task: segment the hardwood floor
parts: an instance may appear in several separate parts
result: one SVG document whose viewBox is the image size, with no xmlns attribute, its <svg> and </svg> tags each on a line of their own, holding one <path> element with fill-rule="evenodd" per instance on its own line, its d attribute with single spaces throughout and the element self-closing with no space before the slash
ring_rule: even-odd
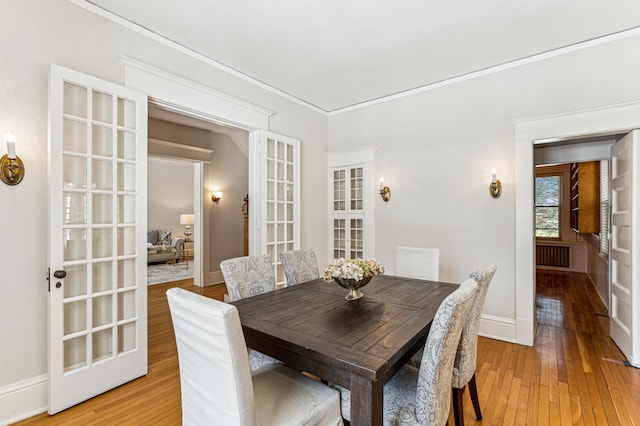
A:
<svg viewBox="0 0 640 426">
<path fill-rule="evenodd" d="M 180 425 L 181 421 L 180 385 L 176 344 L 165 291 L 173 287 L 181 287 L 222 301 L 226 289 L 224 284 L 202 288 L 193 285 L 193 279 L 148 286 L 148 348 L 149 362 L 147 375 L 52 416 L 45 413 L 17 423 L 17 425 L 154 425 Z"/>
<path fill-rule="evenodd" d="M 504 425 L 640 425 L 640 370 L 624 366 L 624 358 L 608 335 L 609 321 L 606 310 L 585 274 L 538 271 L 537 313 L 539 322 L 535 346 L 527 347 L 479 337 L 477 381 L 483 421 L 477 423 L 469 397 L 464 396 L 465 425 Z M 143 425 L 176 425 L 181 423 L 180 390 L 176 347 L 165 292 L 170 287 L 179 286 L 221 300 L 225 291 L 224 285 L 202 288 L 193 286 L 191 279 L 180 282 L 149 287 L 149 374 L 53 416 L 42 414 L 18 423 L 22 425 L 60 424 Z"/>
<path fill-rule="evenodd" d="M 479 343 L 477 367 L 479 396 L 483 413 L 483 425 L 634 425 L 640 425 L 640 370 L 624 366 L 624 357 L 609 337 L 609 320 L 606 307 L 602 303 L 585 274 L 545 271 L 538 271 L 537 276 L 537 315 L 539 324 L 534 348 L 480 338 Z M 465 401 L 465 424 L 476 424 L 472 407 L 467 397 Z"/>
</svg>

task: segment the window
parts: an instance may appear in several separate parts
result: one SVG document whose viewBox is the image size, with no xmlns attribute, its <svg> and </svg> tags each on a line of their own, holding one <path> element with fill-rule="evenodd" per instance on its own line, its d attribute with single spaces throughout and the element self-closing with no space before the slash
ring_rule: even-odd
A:
<svg viewBox="0 0 640 426">
<path fill-rule="evenodd" d="M 536 238 L 560 238 L 560 176 L 542 176 L 536 177 L 535 186 L 535 208 Z"/>
<path fill-rule="evenodd" d="M 607 256 L 609 252 L 609 177 L 609 160 L 601 160 L 600 165 L 600 213 L 600 223 L 601 227 L 600 236 L 600 253 Z"/>
<path fill-rule="evenodd" d="M 364 258 L 363 234 L 364 212 L 363 182 L 364 170 L 362 166 L 334 169 L 331 173 L 332 181 L 331 185 L 333 197 L 332 207 L 332 258 Z"/>
<path fill-rule="evenodd" d="M 328 159 L 328 180 L 327 184 L 329 200 L 328 223 L 328 259 L 334 259 L 345 258 L 345 259 L 374 257 L 373 253 L 375 244 L 374 213 L 373 207 L 376 184 L 373 176 L 374 164 L 374 149 L 367 149 L 329 154 Z"/>
</svg>

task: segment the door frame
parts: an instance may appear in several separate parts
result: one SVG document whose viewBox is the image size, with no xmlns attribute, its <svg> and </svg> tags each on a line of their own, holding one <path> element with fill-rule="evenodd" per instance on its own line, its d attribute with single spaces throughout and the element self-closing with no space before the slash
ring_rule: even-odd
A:
<svg viewBox="0 0 640 426">
<path fill-rule="evenodd" d="M 147 155 L 147 163 L 151 160 L 165 161 L 183 164 L 190 164 L 192 175 L 192 190 L 194 198 L 193 210 L 194 214 L 193 234 L 194 250 L 194 258 L 192 263 L 192 267 L 194 272 L 194 285 L 202 287 L 202 268 L 203 248 L 202 239 L 204 234 L 203 219 L 202 210 L 203 212 L 203 201 L 200 195 L 204 192 L 203 173 L 203 167 L 202 162 L 193 160 L 185 159 L 177 157 L 165 157 L 152 154 Z M 149 214 L 147 213 L 147 219 Z"/>
<path fill-rule="evenodd" d="M 195 82 L 130 58 L 124 57 L 124 86 L 140 91 L 148 95 L 150 103 L 163 109 L 187 116 L 244 130 L 249 133 L 249 200 L 259 200 L 256 171 L 252 166 L 258 161 L 252 157 L 257 152 L 256 145 L 259 141 L 259 130 L 269 130 L 269 119 L 275 112 L 248 102 L 238 99 Z M 256 230 L 259 228 L 259 215 L 249 215 L 249 251 L 252 255 L 260 244 Z M 204 217 L 204 209 L 203 200 L 206 195 L 203 188 L 202 197 L 194 201 L 196 216 Z M 195 274 L 201 274 L 204 286 L 204 278 L 210 269 L 208 259 L 202 258 L 199 270 Z"/>
<path fill-rule="evenodd" d="M 570 139 L 588 135 L 623 133 L 635 128 L 640 128 L 640 100 L 550 115 L 514 120 L 515 130 L 515 245 L 515 309 L 515 327 L 513 331 L 513 340 L 517 343 L 530 346 L 534 344 L 537 325 L 535 307 L 535 246 L 534 219 L 533 215 L 535 167 L 533 145 L 537 142 Z"/>
</svg>

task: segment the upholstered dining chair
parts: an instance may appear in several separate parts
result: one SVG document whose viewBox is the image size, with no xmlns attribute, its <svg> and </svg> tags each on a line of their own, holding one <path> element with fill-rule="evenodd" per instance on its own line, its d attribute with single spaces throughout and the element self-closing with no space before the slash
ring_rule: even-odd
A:
<svg viewBox="0 0 640 426">
<path fill-rule="evenodd" d="M 476 279 L 468 278 L 456 290 L 443 300 L 433 320 L 425 346 L 422 361 L 419 369 L 407 364 L 384 386 L 383 404 L 384 424 L 389 426 L 412 425 L 443 425 L 447 424 L 451 403 L 451 385 L 453 365 L 463 326 L 478 291 Z M 350 421 L 350 390 L 336 386 L 341 392 L 343 418 Z"/>
<path fill-rule="evenodd" d="M 340 410 L 340 397 L 338 392 L 281 364 L 268 365 L 252 372 L 249 367 L 246 347 L 237 307 L 178 288 L 170 288 L 167 294 L 177 342 L 181 389 L 182 409 L 182 423 L 187 426 L 210 424 L 235 426 L 274 425 L 343 425 Z"/>
<path fill-rule="evenodd" d="M 229 296 L 228 301 L 234 301 L 248 297 L 257 295 L 277 289 L 272 264 L 268 255 L 259 255 L 257 256 L 246 256 L 223 260 L 220 264 L 221 271 L 226 285 Z M 249 349 L 249 358 L 252 371 L 264 365 L 278 362 L 280 361 L 252 349 Z"/>
<path fill-rule="evenodd" d="M 438 281 L 439 277 L 439 258 L 440 250 L 437 248 L 424 248 L 397 246 L 395 251 L 394 274 L 396 276 L 434 281 Z"/>
<path fill-rule="evenodd" d="M 464 426 L 463 401 L 462 397 L 467 383 L 469 387 L 469 393 L 475 412 L 477 420 L 482 420 L 482 416 L 478 397 L 475 374 L 476 370 L 478 333 L 481 315 L 489 285 L 497 269 L 496 265 L 488 264 L 471 273 L 470 277 L 476 280 L 479 288 L 478 295 L 472 306 L 466 322 L 463 328 L 455 359 L 452 377 L 452 388 L 454 417 L 456 426 Z"/>
<path fill-rule="evenodd" d="M 319 272 L 317 259 L 313 249 L 299 249 L 280 253 L 280 257 L 284 272 L 288 285 L 293 285 L 319 278 Z"/>
</svg>

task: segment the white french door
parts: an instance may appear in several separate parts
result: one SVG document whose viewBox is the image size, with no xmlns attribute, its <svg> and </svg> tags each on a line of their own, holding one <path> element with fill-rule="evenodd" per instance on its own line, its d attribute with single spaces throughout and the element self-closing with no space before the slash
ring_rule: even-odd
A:
<svg viewBox="0 0 640 426">
<path fill-rule="evenodd" d="M 610 273 L 611 278 L 610 291 L 610 335 L 632 365 L 640 368 L 640 303 L 638 299 L 640 294 L 640 209 L 638 205 L 640 198 L 635 192 L 640 188 L 639 178 L 640 156 L 640 130 L 634 130 L 612 146 L 611 151 L 611 194 L 610 198 L 611 210 Z"/>
<path fill-rule="evenodd" d="M 49 413 L 53 414 L 145 374 L 147 367 L 146 252 L 146 183 L 147 97 L 141 93 L 52 64 L 50 74 L 49 209 L 49 262 L 50 270 L 48 303 L 49 327 L 48 331 Z"/>
<path fill-rule="evenodd" d="M 249 170 L 256 170 L 256 179 L 249 179 L 255 183 L 254 198 L 259 209 L 253 223 L 257 226 L 257 240 L 251 246 L 255 248 L 251 254 L 267 254 L 273 263 L 277 286 L 284 285 L 286 281 L 280 259 L 280 253 L 291 250 L 300 248 L 300 141 L 268 131 L 258 131 L 254 136 L 258 137 L 254 147 L 259 152 L 250 154 L 251 159 L 257 158 L 257 167 L 253 167 Z"/>
</svg>

